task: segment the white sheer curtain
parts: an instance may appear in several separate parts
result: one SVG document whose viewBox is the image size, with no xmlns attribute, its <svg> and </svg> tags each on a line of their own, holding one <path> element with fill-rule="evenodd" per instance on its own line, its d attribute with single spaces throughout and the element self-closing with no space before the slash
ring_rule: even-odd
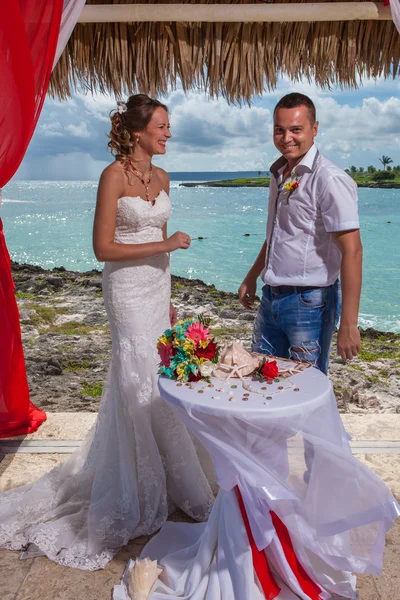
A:
<svg viewBox="0 0 400 600">
<path fill-rule="evenodd" d="M 57 63 L 67 43 L 76 24 L 80 14 L 85 4 L 85 0 L 64 0 L 64 4 L 62 16 L 61 25 L 55 58 L 53 66 L 53 70 Z"/>
<path fill-rule="evenodd" d="M 394 23 L 396 27 L 400 34 L 400 0 L 390 0 L 390 4 L 392 16 Z"/>
</svg>

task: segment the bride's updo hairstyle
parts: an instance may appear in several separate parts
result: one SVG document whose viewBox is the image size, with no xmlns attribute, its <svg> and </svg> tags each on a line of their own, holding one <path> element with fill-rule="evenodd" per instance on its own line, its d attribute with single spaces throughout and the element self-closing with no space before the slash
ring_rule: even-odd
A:
<svg viewBox="0 0 400 600">
<path fill-rule="evenodd" d="M 126 169 L 128 165 L 129 156 L 133 151 L 137 143 L 134 132 L 137 133 L 144 130 L 150 121 L 154 112 L 158 108 L 163 108 L 167 113 L 169 108 L 157 100 L 151 98 L 144 94 L 137 94 L 129 97 L 128 102 L 118 102 L 118 108 L 110 112 L 110 117 L 112 126 L 109 137 L 108 147 L 117 160 L 121 162 Z"/>
</svg>

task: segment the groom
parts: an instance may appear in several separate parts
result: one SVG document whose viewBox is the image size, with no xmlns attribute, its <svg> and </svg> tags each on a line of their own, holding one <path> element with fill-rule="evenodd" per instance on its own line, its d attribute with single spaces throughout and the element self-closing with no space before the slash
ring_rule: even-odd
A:
<svg viewBox="0 0 400 600">
<path fill-rule="evenodd" d="M 239 299 L 247 309 L 253 305 L 259 275 L 265 284 L 254 327 L 252 351 L 309 362 L 327 374 L 332 337 L 341 313 L 337 342 L 337 352 L 344 359 L 350 360 L 360 352 L 360 334 L 357 326 L 362 274 L 362 247 L 360 239 L 357 203 L 357 185 L 347 174 L 318 151 L 314 143 L 318 130 L 315 106 L 309 97 L 298 93 L 291 93 L 281 99 L 274 109 L 274 144 L 282 155 L 271 167 L 267 229 L 266 239 L 256 260 L 239 288 Z"/>
</svg>

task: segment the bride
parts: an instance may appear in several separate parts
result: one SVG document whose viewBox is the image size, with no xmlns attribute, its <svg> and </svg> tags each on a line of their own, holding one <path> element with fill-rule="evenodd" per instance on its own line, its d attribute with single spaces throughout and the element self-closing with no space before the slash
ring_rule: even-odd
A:
<svg viewBox="0 0 400 600">
<path fill-rule="evenodd" d="M 169 178 L 165 171 L 151 164 L 152 156 L 166 153 L 166 143 L 171 136 L 167 107 L 141 93 L 130 97 L 126 104 L 121 102 L 111 118 L 112 125 L 109 146 L 116 159 L 101 175 L 98 191 L 93 240 L 96 257 L 105 263 L 103 274 L 103 295 L 112 335 L 112 359 L 96 422 L 84 444 L 66 462 L 35 482 L 0 495 L 0 546 L 11 549 L 24 549 L 27 556 L 42 554 L 63 565 L 90 570 L 101 568 L 131 539 L 158 530 L 176 506 L 196 520 L 206 520 L 215 498 L 199 461 L 199 456 L 187 431 L 158 394 L 156 340 L 176 319 L 176 313 L 170 302 L 169 253 L 178 249 L 188 249 L 191 241 L 189 235 L 178 231 L 167 238 L 167 221 L 170 215 Z M 210 464 L 204 451 L 204 465 Z"/>
</svg>

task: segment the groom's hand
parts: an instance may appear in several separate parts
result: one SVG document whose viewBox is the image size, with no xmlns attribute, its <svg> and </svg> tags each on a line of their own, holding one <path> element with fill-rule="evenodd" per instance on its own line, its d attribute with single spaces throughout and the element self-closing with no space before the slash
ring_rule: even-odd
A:
<svg viewBox="0 0 400 600">
<path fill-rule="evenodd" d="M 347 360 L 351 360 L 358 355 L 361 349 L 360 332 L 356 324 L 352 325 L 345 325 L 341 323 L 338 333 L 337 338 L 337 354 L 341 356 L 342 359 Z"/>
<path fill-rule="evenodd" d="M 240 287 L 238 291 L 239 299 L 242 305 L 247 309 L 251 309 L 254 303 L 257 287 L 257 278 L 246 277 Z"/>
</svg>

